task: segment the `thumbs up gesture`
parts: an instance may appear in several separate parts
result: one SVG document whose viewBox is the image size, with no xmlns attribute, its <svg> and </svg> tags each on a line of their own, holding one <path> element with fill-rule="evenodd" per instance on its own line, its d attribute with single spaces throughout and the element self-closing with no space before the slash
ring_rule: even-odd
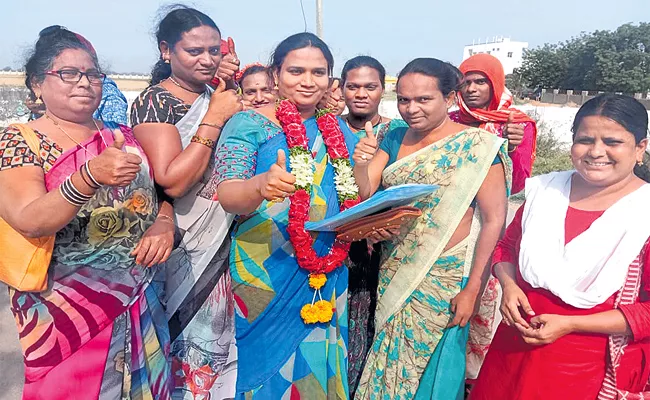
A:
<svg viewBox="0 0 650 400">
<path fill-rule="evenodd" d="M 378 149 L 378 142 L 373 130 L 372 122 L 367 121 L 364 128 L 366 136 L 360 139 L 354 150 L 353 157 L 355 164 L 361 166 L 368 165 L 375 155 Z"/>
<path fill-rule="evenodd" d="M 227 41 L 228 41 L 228 53 L 224 55 L 220 64 L 218 68 L 217 75 L 221 80 L 229 81 L 233 80 L 236 73 L 239 69 L 240 61 L 236 53 L 234 40 L 230 36 Z"/>
<path fill-rule="evenodd" d="M 514 123 L 514 114 L 512 111 L 508 116 L 507 122 L 504 126 L 503 131 L 503 137 L 508 140 L 508 150 L 511 151 L 515 150 L 522 142 L 524 137 L 525 129 L 525 125 L 520 123 Z"/>
<path fill-rule="evenodd" d="M 263 174 L 264 178 L 258 188 L 258 190 L 262 197 L 268 201 L 282 201 L 287 197 L 294 193 L 296 189 L 294 185 L 296 181 L 295 176 L 288 172 L 286 168 L 286 156 L 284 151 L 280 149 L 277 152 L 277 160 L 266 173 Z"/>
<path fill-rule="evenodd" d="M 319 103 L 318 107 L 322 109 L 326 108 L 336 115 L 341 115 L 344 110 L 346 105 L 343 96 L 342 89 L 340 86 L 340 81 L 337 79 L 332 82 L 330 87 L 324 96 Z"/>
<path fill-rule="evenodd" d="M 124 187 L 129 185 L 135 179 L 141 168 L 142 159 L 137 155 L 128 153 L 123 150 L 125 139 L 124 135 L 119 128 L 113 131 L 114 136 L 114 140 L 111 146 L 107 147 L 103 152 L 89 162 L 88 167 L 91 173 L 98 183 L 103 185 Z"/>
</svg>

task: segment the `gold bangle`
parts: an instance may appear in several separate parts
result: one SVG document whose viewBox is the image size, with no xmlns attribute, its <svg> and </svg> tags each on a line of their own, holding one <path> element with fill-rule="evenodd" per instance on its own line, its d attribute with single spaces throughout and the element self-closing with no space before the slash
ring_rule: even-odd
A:
<svg viewBox="0 0 650 400">
<path fill-rule="evenodd" d="M 203 122 L 199 124 L 199 127 L 203 126 L 207 126 L 210 127 L 220 130 L 224 129 L 223 128 L 223 126 L 213 123 L 212 123 Z"/>
<path fill-rule="evenodd" d="M 197 135 L 194 135 L 191 139 L 191 143 L 198 143 L 206 146 L 212 149 L 214 148 L 216 143 L 214 140 L 206 138 L 201 137 Z"/>
<path fill-rule="evenodd" d="M 173 224 L 175 224 L 175 222 L 173 218 L 167 215 L 161 214 L 160 213 L 157 217 L 157 219 L 164 219 L 168 220 Z"/>
</svg>

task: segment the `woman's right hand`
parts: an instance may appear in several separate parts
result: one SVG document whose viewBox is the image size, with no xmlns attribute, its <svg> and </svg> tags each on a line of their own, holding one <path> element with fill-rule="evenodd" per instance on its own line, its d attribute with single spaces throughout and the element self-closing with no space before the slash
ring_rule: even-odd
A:
<svg viewBox="0 0 650 400">
<path fill-rule="evenodd" d="M 207 112 L 203 120 L 205 122 L 217 124 L 222 126 L 236 113 L 243 110 L 244 104 L 243 106 L 242 98 L 233 90 L 226 90 L 226 83 L 224 79 L 220 79 L 219 85 L 212 94 Z"/>
<path fill-rule="evenodd" d="M 522 315 L 520 309 L 528 315 L 533 317 L 535 314 L 529 303 L 527 298 L 522 289 L 514 282 L 510 282 L 502 287 L 503 293 L 500 309 L 505 323 L 509 326 L 515 326 L 516 323 L 526 328 L 530 328 L 529 324 Z"/>
<path fill-rule="evenodd" d="M 373 130 L 372 124 L 369 120 L 365 125 L 366 137 L 361 138 L 357 144 L 354 151 L 352 158 L 356 165 L 363 166 L 367 166 L 374 157 L 377 151 L 378 147 L 378 142 Z"/>
<path fill-rule="evenodd" d="M 295 176 L 286 171 L 286 156 L 283 150 L 277 150 L 277 160 L 268 171 L 260 176 L 261 180 L 258 186 L 258 190 L 262 197 L 268 201 L 282 201 L 296 191 L 294 184 L 295 184 L 296 180 Z"/>
<path fill-rule="evenodd" d="M 127 153 L 122 149 L 125 141 L 124 134 L 118 129 L 114 129 L 114 142 L 95 158 L 91 160 L 88 165 L 90 172 L 97 182 L 103 185 L 124 187 L 129 185 L 135 179 L 141 168 L 142 159 L 137 155 Z"/>
</svg>

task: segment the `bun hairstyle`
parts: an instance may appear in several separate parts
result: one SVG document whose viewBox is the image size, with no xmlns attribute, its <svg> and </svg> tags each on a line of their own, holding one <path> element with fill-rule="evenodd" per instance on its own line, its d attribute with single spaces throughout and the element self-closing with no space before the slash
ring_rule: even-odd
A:
<svg viewBox="0 0 650 400">
<path fill-rule="evenodd" d="M 155 36 L 158 47 L 164 40 L 172 51 L 174 47 L 181 39 L 183 34 L 201 26 L 208 26 L 213 28 L 221 34 L 219 28 L 211 18 L 198 10 L 181 5 L 174 5 L 171 10 L 162 18 L 157 27 Z M 160 58 L 154 66 L 151 73 L 151 84 L 155 85 L 170 77 L 172 72 L 170 64 L 164 61 L 161 53 Z"/>
<path fill-rule="evenodd" d="M 328 46 L 317 36 L 312 33 L 304 32 L 289 36 L 281 42 L 276 48 L 271 58 L 270 66 L 271 72 L 279 72 L 286 57 L 291 51 L 309 47 L 314 47 L 320 49 L 328 64 L 328 75 L 332 76 L 334 64 L 334 58 Z"/>
<path fill-rule="evenodd" d="M 405 75 L 415 73 L 426 75 L 437 79 L 439 88 L 445 97 L 449 95 L 453 91 L 457 91 L 461 81 L 461 76 L 458 69 L 449 63 L 433 58 L 417 58 L 407 64 L 401 71 L 398 76 L 397 86 L 399 86 L 399 82 Z"/>
<path fill-rule="evenodd" d="M 51 70 L 55 59 L 64 51 L 68 49 L 80 49 L 86 51 L 92 58 L 97 69 L 99 69 L 99 64 L 95 50 L 90 43 L 82 36 L 70 31 L 64 27 L 58 25 L 54 25 L 44 29 L 39 33 L 39 37 L 27 60 L 24 68 L 26 76 L 25 81 L 25 85 L 30 91 L 30 99 L 33 101 L 37 100 L 33 89 L 33 85 L 42 83 L 45 76 L 46 71 Z"/>
</svg>

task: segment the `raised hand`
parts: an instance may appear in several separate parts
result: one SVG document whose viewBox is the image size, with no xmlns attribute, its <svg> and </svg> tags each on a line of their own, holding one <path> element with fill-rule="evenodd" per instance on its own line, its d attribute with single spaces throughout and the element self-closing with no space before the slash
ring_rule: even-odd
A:
<svg viewBox="0 0 650 400">
<path fill-rule="evenodd" d="M 353 155 L 353 160 L 355 164 L 361 166 L 368 165 L 375 155 L 378 149 L 378 142 L 376 137 L 373 131 L 372 123 L 369 121 L 366 123 L 364 128 L 366 133 L 366 136 L 360 139 L 355 148 Z"/>
<path fill-rule="evenodd" d="M 286 168 L 286 156 L 284 151 L 280 149 L 277 152 L 277 160 L 266 173 L 262 174 L 263 178 L 258 186 L 258 190 L 262 197 L 268 201 L 282 201 L 287 197 L 294 193 L 296 189 L 294 185 L 296 181 L 295 176 L 288 172 Z"/>
<path fill-rule="evenodd" d="M 345 102 L 343 98 L 342 93 L 339 87 L 340 85 L 339 80 L 334 80 L 331 86 L 326 93 L 319 103 L 318 107 L 322 109 L 326 108 L 332 111 L 334 114 L 339 115 L 344 111 L 345 107 Z"/>
<path fill-rule="evenodd" d="M 226 90 L 226 83 L 224 79 L 221 79 L 217 87 L 211 97 L 208 110 L 203 120 L 204 122 L 216 124 L 222 126 L 236 113 L 244 109 L 244 105 L 241 98 L 234 90 Z"/>
<path fill-rule="evenodd" d="M 240 61 L 236 53 L 234 40 L 230 37 L 227 39 L 229 52 L 223 57 L 221 62 L 218 68 L 217 75 L 221 80 L 232 81 L 237 71 L 239 71 Z"/>
<path fill-rule="evenodd" d="M 114 141 L 112 145 L 108 147 L 100 154 L 89 162 L 88 166 L 91 173 L 98 183 L 103 185 L 124 187 L 129 185 L 135 179 L 141 168 L 142 159 L 137 155 L 128 153 L 123 150 L 125 139 L 123 134 L 119 128 L 114 130 Z"/>
<path fill-rule="evenodd" d="M 512 111 L 509 115 L 506 123 L 503 130 L 503 137 L 508 140 L 508 146 L 510 152 L 515 149 L 522 143 L 525 131 L 524 124 L 514 123 L 514 114 Z"/>
</svg>

